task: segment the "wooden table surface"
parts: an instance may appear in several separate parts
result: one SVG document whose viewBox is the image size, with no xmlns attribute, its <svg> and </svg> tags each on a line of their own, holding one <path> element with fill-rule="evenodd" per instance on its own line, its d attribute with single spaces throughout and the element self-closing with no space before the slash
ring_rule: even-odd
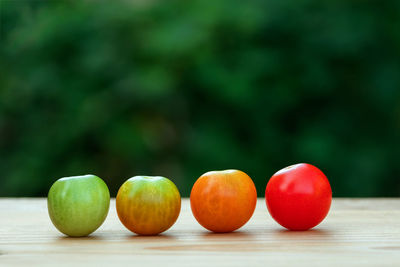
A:
<svg viewBox="0 0 400 267">
<path fill-rule="evenodd" d="M 112 201 L 109 214 L 104 224 L 88 238 L 69 238 L 56 231 L 48 217 L 46 199 L 0 199 L 0 265 L 5 266 L 13 265 L 52 266 L 78 264 L 88 266 L 125 265 L 149 266 L 153 265 L 180 266 L 275 266 L 279 265 L 330 266 L 350 265 L 361 266 L 400 266 L 400 199 L 334 199 L 331 210 L 327 218 L 313 230 L 298 232 L 287 231 L 274 222 L 268 213 L 263 200 L 258 201 L 256 210 L 250 221 L 238 231 L 227 234 L 213 234 L 202 228 L 192 216 L 188 200 L 183 200 L 181 213 L 176 224 L 162 235 L 151 237 L 136 236 L 124 228 L 117 218 L 114 199 Z"/>
</svg>

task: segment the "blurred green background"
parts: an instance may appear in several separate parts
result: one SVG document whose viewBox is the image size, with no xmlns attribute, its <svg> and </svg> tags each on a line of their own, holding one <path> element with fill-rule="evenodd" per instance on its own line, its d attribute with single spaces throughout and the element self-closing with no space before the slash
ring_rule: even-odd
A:
<svg viewBox="0 0 400 267">
<path fill-rule="evenodd" d="M 128 177 L 141 174 L 166 176 L 176 183 L 183 196 L 188 196 L 195 180 L 205 171 L 233 168 L 247 172 L 255 181 L 259 196 L 263 196 L 267 181 L 273 173 L 293 163 L 306 162 L 316 165 L 329 177 L 335 197 L 400 196 L 400 7 L 400 1 L 316 0 L 212 1 L 138 1 L 52 1 L 0 0 L 0 196 L 45 196 L 52 183 L 60 177 L 92 173 L 106 180 L 113 196 Z"/>
</svg>

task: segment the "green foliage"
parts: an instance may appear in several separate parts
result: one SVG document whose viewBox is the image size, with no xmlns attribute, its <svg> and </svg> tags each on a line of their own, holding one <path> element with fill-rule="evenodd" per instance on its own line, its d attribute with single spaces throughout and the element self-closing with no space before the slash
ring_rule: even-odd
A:
<svg viewBox="0 0 400 267">
<path fill-rule="evenodd" d="M 308 162 L 321 168 L 330 179 L 335 196 L 400 196 L 400 36 L 400 1 L 313 0 L 215 1 L 52 1 L 4 1 L 0 3 L 1 34 L 0 55 L 0 196 L 45 196 L 52 183 L 59 177 L 92 173 L 102 177 L 108 184 L 113 196 L 123 181 L 136 174 L 163 175 L 174 181 L 184 196 L 188 196 L 193 182 L 203 173 L 209 170 L 235 168 L 247 172 L 255 181 L 259 195 L 263 195 L 268 178 L 276 171 L 290 164 Z"/>
</svg>

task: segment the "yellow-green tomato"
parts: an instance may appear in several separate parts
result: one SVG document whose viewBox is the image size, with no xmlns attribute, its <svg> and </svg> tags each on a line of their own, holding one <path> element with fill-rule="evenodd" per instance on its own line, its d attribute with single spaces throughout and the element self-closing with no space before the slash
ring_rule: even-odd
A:
<svg viewBox="0 0 400 267">
<path fill-rule="evenodd" d="M 122 223 L 126 228 L 135 233 L 141 235 L 156 235 L 169 229 L 175 222 L 179 216 L 181 205 L 181 199 L 179 191 L 173 182 L 166 178 L 158 176 L 153 177 L 145 176 L 136 176 L 127 180 L 119 189 L 116 200 L 116 207 L 119 218 Z"/>
<path fill-rule="evenodd" d="M 81 176 L 77 176 L 61 178 L 52 185 L 48 194 L 48 210 L 51 220 L 57 229 L 66 235 L 75 237 L 86 236 L 92 233 L 103 223 L 107 216 L 109 208 L 110 198 L 110 194 L 107 186 L 103 180 L 94 175 L 85 175 Z"/>
</svg>

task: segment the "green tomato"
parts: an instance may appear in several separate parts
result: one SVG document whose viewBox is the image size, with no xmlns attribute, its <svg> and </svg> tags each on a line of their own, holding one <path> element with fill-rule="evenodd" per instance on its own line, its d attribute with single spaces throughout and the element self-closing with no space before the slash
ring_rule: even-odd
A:
<svg viewBox="0 0 400 267">
<path fill-rule="evenodd" d="M 58 230 L 66 235 L 75 237 L 86 236 L 92 233 L 103 223 L 107 216 L 110 202 L 110 194 L 107 186 L 103 180 L 96 176 L 92 175 L 85 175 L 81 176 L 77 176 L 61 178 L 55 182 L 49 190 L 48 199 L 48 210 L 50 218 L 53 223 Z"/>
</svg>

